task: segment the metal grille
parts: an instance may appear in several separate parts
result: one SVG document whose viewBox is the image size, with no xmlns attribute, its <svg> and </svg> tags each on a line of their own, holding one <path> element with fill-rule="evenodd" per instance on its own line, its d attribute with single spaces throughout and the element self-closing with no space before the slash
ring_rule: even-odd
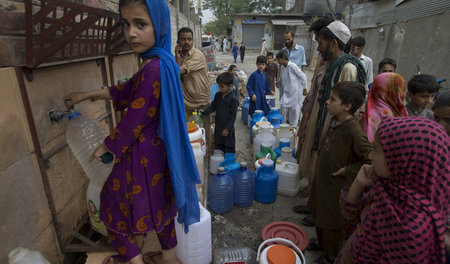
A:
<svg viewBox="0 0 450 264">
<path fill-rule="evenodd" d="M 60 0 L 25 0 L 26 30 L 26 46 L 27 50 L 26 59 L 26 63 L 28 67 L 35 67 L 43 63 L 47 63 L 76 60 L 85 58 L 102 56 L 117 53 L 129 49 L 121 32 L 119 17 L 117 13 L 102 9 L 95 8 L 72 2 Z"/>
</svg>

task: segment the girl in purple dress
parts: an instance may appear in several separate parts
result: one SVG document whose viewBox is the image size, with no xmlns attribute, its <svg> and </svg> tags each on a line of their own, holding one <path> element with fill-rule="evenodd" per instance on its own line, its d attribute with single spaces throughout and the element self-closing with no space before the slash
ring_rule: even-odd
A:
<svg viewBox="0 0 450 264">
<path fill-rule="evenodd" d="M 117 111 L 128 109 L 127 113 L 110 135 L 92 154 L 91 161 L 95 159 L 99 160 L 102 155 L 109 152 L 115 155 L 115 164 L 113 170 L 104 185 L 100 195 L 101 201 L 100 211 L 101 219 L 106 225 L 109 235 L 109 240 L 118 252 L 119 256 L 110 257 L 103 263 L 115 261 L 134 263 L 145 263 L 135 238 L 136 235 L 143 235 L 155 229 L 162 248 L 162 254 L 154 254 L 145 261 L 151 263 L 179 263 L 173 250 L 177 243 L 174 225 L 174 218 L 178 212 L 178 221 L 185 223 L 186 233 L 190 224 L 199 221 L 199 207 L 195 188 L 195 184 L 200 182 L 186 128 L 183 99 L 179 77 L 179 69 L 170 53 L 170 16 L 165 0 L 121 0 L 119 6 L 124 35 L 134 52 L 138 53 L 143 62 L 139 70 L 127 83 L 96 91 L 72 93 L 64 98 L 71 101 L 68 107 L 87 99 L 112 99 Z"/>
</svg>

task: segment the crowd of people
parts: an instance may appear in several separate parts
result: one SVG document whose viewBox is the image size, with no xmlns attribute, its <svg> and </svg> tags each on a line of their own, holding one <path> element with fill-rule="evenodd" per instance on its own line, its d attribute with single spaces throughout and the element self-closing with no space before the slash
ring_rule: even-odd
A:
<svg viewBox="0 0 450 264">
<path fill-rule="evenodd" d="M 377 76 L 372 80 L 373 69 L 372 60 L 363 54 L 365 42 L 363 37 L 352 38 L 347 25 L 329 18 L 322 18 L 313 23 L 310 29 L 314 34 L 320 55 L 308 92 L 305 71 L 307 65 L 303 47 L 295 43 L 295 33 L 288 31 L 285 35 L 285 48 L 274 55 L 265 48 L 256 60 L 256 69 L 250 76 L 246 85 L 250 102 L 249 114 L 262 109 L 266 115 L 270 110 L 265 94 L 274 95 L 278 86 L 283 122 L 299 127 L 297 153 L 302 176 L 308 178 L 310 186 L 308 204 L 295 206 L 294 211 L 308 215 L 302 220 L 303 224 L 316 226 L 317 240 L 311 241 L 309 250 L 321 249 L 325 254 L 314 263 L 445 263 L 445 236 L 448 212 L 450 165 L 449 155 L 450 111 L 450 92 L 438 96 L 431 111 L 429 107 L 440 87 L 433 76 L 424 74 L 417 75 L 407 82 L 396 71 L 396 61 L 387 58 L 380 62 Z M 176 214 L 186 230 L 201 217 L 195 187 L 200 181 L 185 122 L 196 108 L 207 115 L 216 112 L 214 139 L 215 147 L 226 152 L 235 152 L 235 123 L 239 94 L 235 64 L 216 78 L 219 89 L 212 102 L 205 57 L 194 45 L 193 32 L 188 28 L 180 28 L 174 54 L 171 50 L 170 12 L 165 0 L 120 0 L 119 7 L 125 38 L 142 62 L 138 71 L 127 83 L 96 91 L 71 93 L 64 98 L 70 101 L 68 107 L 88 99 L 111 99 L 117 111 L 128 110 L 115 129 L 93 153 L 91 159 L 99 160 L 107 151 L 115 155 L 115 165 L 101 192 L 100 216 L 106 226 L 110 242 L 119 254 L 108 257 L 104 263 L 180 263 L 173 250 L 177 243 L 174 227 Z M 155 230 L 163 251 L 143 254 L 136 242 L 136 236 L 144 235 Z M 239 52 L 243 63 L 246 45 L 235 43 L 232 50 L 235 63 Z M 223 51 L 227 51 L 227 40 L 224 36 Z M 205 118 L 205 128 L 211 127 Z M 409 102 L 405 103 L 405 90 Z"/>
<path fill-rule="evenodd" d="M 267 114 L 269 107 L 265 99 L 265 94 L 274 94 L 271 84 L 279 89 L 281 110 L 284 122 L 298 128 L 297 158 L 301 169 L 300 175 L 309 179 L 309 196 L 307 205 L 298 205 L 293 207 L 294 212 L 306 214 L 301 224 L 315 226 L 317 238 L 311 240 L 309 250 L 323 250 L 324 254 L 312 263 L 445 263 L 446 253 L 450 246 L 447 223 L 450 171 L 449 139 L 450 111 L 450 91 L 438 96 L 432 110 L 431 106 L 440 88 L 435 76 L 418 73 L 407 82 L 396 70 L 397 64 L 393 59 L 385 58 L 378 65 L 377 77 L 373 78 L 373 61 L 363 54 L 366 40 L 362 37 L 351 38 L 351 32 L 344 23 L 328 18 L 322 18 L 313 23 L 309 31 L 314 33 L 320 55 L 313 77 L 310 90 L 306 92 L 307 82 L 304 72 L 306 64 L 303 47 L 294 43 L 295 35 L 289 31 L 285 34 L 285 47 L 275 55 L 279 65 L 269 69 L 267 61 L 273 58 L 272 52 L 257 58 L 257 69 L 246 84 L 251 100 L 249 114 L 261 109 Z M 279 67 L 279 74 L 272 74 Z"/>
</svg>

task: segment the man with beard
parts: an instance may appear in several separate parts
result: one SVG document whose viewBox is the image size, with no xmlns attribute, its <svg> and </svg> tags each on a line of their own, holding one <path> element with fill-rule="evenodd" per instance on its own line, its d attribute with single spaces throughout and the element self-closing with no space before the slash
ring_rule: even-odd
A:
<svg viewBox="0 0 450 264">
<path fill-rule="evenodd" d="M 299 45 L 294 42 L 295 38 L 295 34 L 291 31 L 286 31 L 285 34 L 284 40 L 285 46 L 286 47 L 281 50 L 284 50 L 288 52 L 289 56 L 289 61 L 295 63 L 303 72 L 306 65 L 306 60 L 304 48 L 303 46 Z"/>
<path fill-rule="evenodd" d="M 318 47 L 317 49 L 321 55 L 325 64 L 326 69 L 321 80 L 311 113 L 308 123 L 308 127 L 300 159 L 301 174 L 308 178 L 311 186 L 310 191 L 307 208 L 313 215 L 314 221 L 310 218 L 306 217 L 302 220 L 303 224 L 311 226 L 315 223 L 319 230 L 328 230 L 333 229 L 333 218 L 326 221 L 318 216 L 316 200 L 317 195 L 321 195 L 315 189 L 315 177 L 318 160 L 318 153 L 319 143 L 323 141 L 330 123 L 331 117 L 327 112 L 326 102 L 329 98 L 331 92 L 331 88 L 337 83 L 344 81 L 356 81 L 365 84 L 366 75 L 364 67 L 358 59 L 352 55 L 346 54 L 344 52 L 345 47 L 351 37 L 350 31 L 346 25 L 338 21 L 334 21 L 319 31 L 317 35 Z M 318 239 L 317 244 L 309 244 L 314 248 L 320 247 L 322 236 L 343 236 L 338 232 L 333 233 L 328 232 L 327 234 L 318 234 Z M 329 256 L 330 260 L 336 256 Z"/>
<path fill-rule="evenodd" d="M 177 62 L 180 67 L 181 83 L 182 84 L 184 100 L 186 112 L 186 121 L 197 108 L 203 108 L 208 106 L 210 102 L 210 88 L 207 73 L 207 66 L 205 57 L 201 51 L 193 47 L 194 42 L 193 37 L 193 32 L 190 28 L 184 27 L 178 31 L 178 43 L 175 48 L 175 57 Z"/>
</svg>

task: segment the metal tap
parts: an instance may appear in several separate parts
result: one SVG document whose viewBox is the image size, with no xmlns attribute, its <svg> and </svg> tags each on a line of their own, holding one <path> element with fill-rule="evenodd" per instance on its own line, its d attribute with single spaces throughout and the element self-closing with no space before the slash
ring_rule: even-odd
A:
<svg viewBox="0 0 450 264">
<path fill-rule="evenodd" d="M 72 115 L 74 111 L 75 111 L 73 105 L 69 110 L 63 111 L 56 109 L 51 110 L 49 113 L 49 117 L 52 122 L 57 122 L 64 118 L 65 117 Z M 71 100 L 66 100 L 65 102 L 66 106 L 70 101 Z"/>
</svg>

